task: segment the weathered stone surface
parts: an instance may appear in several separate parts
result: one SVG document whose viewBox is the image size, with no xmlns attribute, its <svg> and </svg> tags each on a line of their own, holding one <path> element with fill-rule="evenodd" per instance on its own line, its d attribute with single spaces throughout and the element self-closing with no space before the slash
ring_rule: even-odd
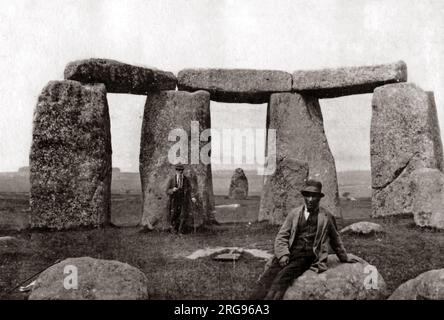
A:
<svg viewBox="0 0 444 320">
<path fill-rule="evenodd" d="M 442 145 L 439 133 L 440 132 L 433 97 L 430 93 L 428 94 L 415 85 L 408 83 L 387 85 L 376 89 L 374 94 L 372 103 L 373 111 L 371 125 L 371 147 L 372 195 L 372 216 L 378 216 L 393 215 L 407 213 L 412 213 L 412 200 L 411 179 L 410 175 L 414 170 L 422 168 L 434 168 L 443 171 Z"/>
<path fill-rule="evenodd" d="M 336 255 L 329 255 L 328 260 L 328 270 L 319 274 L 310 270 L 306 271 L 303 275 L 296 279 L 293 283 L 287 290 L 283 298 L 285 300 L 377 300 L 384 299 L 387 294 L 385 281 L 374 266 L 369 265 L 366 261 L 351 254 L 348 255 L 357 258 L 361 262 L 355 263 L 340 263 Z M 375 275 L 374 283 L 368 280 L 370 272 Z"/>
<path fill-rule="evenodd" d="M 111 145 L 110 124 L 105 86 L 103 84 L 83 85 L 75 81 L 52 81 L 43 90 L 39 97 L 34 116 L 33 138 L 30 155 L 31 181 L 30 199 L 31 215 L 31 227 L 36 228 L 63 229 L 85 226 L 99 226 L 110 221 Z"/>
<path fill-rule="evenodd" d="M 282 71 L 268 70 L 232 69 L 184 69 L 178 73 L 178 86 L 179 90 L 190 91 L 204 90 L 210 92 L 212 101 L 239 103 L 265 103 L 269 101 L 270 94 L 278 92 L 287 92 L 291 91 L 292 79 L 291 74 Z"/>
<path fill-rule="evenodd" d="M 170 130 L 181 129 L 184 135 L 181 141 L 185 143 L 180 156 L 187 159 L 177 160 L 185 165 L 184 174 L 191 179 L 193 190 L 198 195 L 197 204 L 190 216 L 190 226 L 197 226 L 207 219 L 212 220 L 214 211 L 214 202 L 212 186 L 211 164 L 204 164 L 197 157 L 197 164 L 191 162 L 196 153 L 191 144 L 192 138 L 195 145 L 199 147 L 197 154 L 208 144 L 204 141 L 199 141 L 199 133 L 211 127 L 210 116 L 210 101 L 208 92 L 200 91 L 193 93 L 178 91 L 165 91 L 148 95 L 145 107 L 142 129 L 140 157 L 140 169 L 143 197 L 143 215 L 141 224 L 150 228 L 164 229 L 169 227 L 167 220 L 167 203 L 166 185 L 169 179 L 175 172 L 174 165 L 169 162 L 169 152 L 175 155 L 178 150 L 179 143 L 175 134 L 170 134 L 173 141 L 169 141 Z M 197 126 L 192 136 L 192 121 L 198 121 Z"/>
<path fill-rule="evenodd" d="M 389 298 L 389 300 L 444 300 L 444 269 L 437 269 L 435 270 L 431 270 L 421 274 L 417 277 L 406 282 L 396 289 L 393 293 Z"/>
<path fill-rule="evenodd" d="M 121 93 L 145 95 L 149 92 L 161 90 L 174 90 L 176 86 L 177 80 L 173 73 L 150 68 L 135 66 L 123 63 L 118 61 L 107 59 L 89 59 L 71 62 L 67 65 L 64 72 L 65 79 L 74 80 L 84 83 L 104 83 L 108 92 L 113 93 Z"/>
<path fill-rule="evenodd" d="M 264 181 L 264 186 L 262 192 L 258 220 L 262 221 L 266 220 L 273 224 L 282 224 L 289 212 L 296 207 L 304 204 L 304 199 L 300 192 L 304 185 L 309 173 L 308 164 L 291 158 L 277 158 L 276 170 L 273 175 L 265 176 Z"/>
<path fill-rule="evenodd" d="M 339 232 L 342 233 L 351 233 L 363 235 L 367 235 L 371 234 L 380 233 L 384 231 L 381 225 L 380 225 L 376 223 L 361 221 L 362 222 L 355 223 L 348 226 L 344 228 Z"/>
<path fill-rule="evenodd" d="M 18 243 L 18 239 L 14 237 L 10 236 L 3 236 L 1 237 L 0 238 L 0 246 L 4 246 L 15 245 Z"/>
<path fill-rule="evenodd" d="M 334 158 L 330 150 L 323 126 L 323 120 L 319 102 L 316 98 L 303 96 L 296 93 L 281 93 L 271 95 L 268 113 L 267 128 L 276 130 L 276 159 L 284 157 L 289 157 L 300 161 L 307 162 L 309 167 L 309 178 L 319 180 L 323 185 L 323 192 L 325 195 L 320 204 L 336 216 L 340 214 L 337 175 Z M 267 154 L 268 159 L 271 154 Z"/>
<path fill-rule="evenodd" d="M 329 98 L 355 94 L 372 93 L 376 87 L 391 83 L 407 82 L 407 65 L 402 61 L 395 62 L 397 63 L 370 66 L 350 67 L 331 69 L 300 71 L 296 71 L 292 74 L 293 78 L 293 83 L 292 87 L 294 91 L 320 98 Z"/>
<path fill-rule="evenodd" d="M 242 254 L 243 253 L 233 253 L 229 252 L 231 253 L 225 253 L 214 256 L 212 259 L 218 261 L 227 261 L 231 262 L 239 260 Z"/>
<path fill-rule="evenodd" d="M 417 225 L 421 227 L 432 227 L 440 229 L 444 229 L 444 174 L 437 169 L 422 168 L 412 172 L 410 186 L 413 199 L 412 209 L 413 209 L 414 220 Z"/>
<path fill-rule="evenodd" d="M 241 168 L 237 168 L 234 173 L 231 179 L 229 190 L 229 198 L 232 199 L 246 199 L 248 196 L 248 180 L 244 172 Z"/>
<path fill-rule="evenodd" d="M 101 260 L 88 257 L 83 257 L 79 258 L 69 258 L 52 266 L 39 275 L 29 297 L 30 300 L 144 300 L 148 299 L 148 281 L 145 275 L 138 269 L 122 262 L 110 260 Z M 68 276 L 73 275 L 73 267 L 77 268 L 78 281 L 78 285 L 77 289 L 66 289 L 64 283 L 72 284 Z M 70 272 L 65 273 L 65 268 Z"/>
</svg>

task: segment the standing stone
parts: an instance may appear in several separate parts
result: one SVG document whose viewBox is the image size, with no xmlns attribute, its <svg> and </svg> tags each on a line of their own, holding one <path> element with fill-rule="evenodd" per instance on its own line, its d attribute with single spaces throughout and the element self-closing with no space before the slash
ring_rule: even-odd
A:
<svg viewBox="0 0 444 320">
<path fill-rule="evenodd" d="M 178 91 L 164 91 L 148 95 L 145 107 L 142 128 L 140 159 L 140 169 L 143 197 L 143 214 L 141 224 L 151 229 L 165 229 L 169 227 L 167 220 L 167 203 L 166 185 L 169 178 L 175 174 L 175 167 L 169 160 L 169 153 L 176 155 L 181 141 L 184 148 L 180 154 L 183 159 L 177 161 L 185 164 L 184 174 L 190 178 L 195 192 L 198 196 L 198 203 L 190 214 L 194 222 L 192 226 L 196 226 L 206 220 L 212 220 L 214 211 L 211 169 L 211 164 L 203 164 L 198 157 L 196 163 L 191 163 L 196 146 L 198 154 L 208 142 L 199 141 L 199 135 L 202 131 L 211 128 L 210 115 L 210 97 L 208 92 L 200 91 L 193 93 Z M 198 125 L 192 135 L 192 121 L 197 121 Z M 174 129 L 183 136 L 178 140 Z"/>
<path fill-rule="evenodd" d="M 144 95 L 152 91 L 165 90 L 174 90 L 176 86 L 177 80 L 173 73 L 150 68 L 135 66 L 123 63 L 118 61 L 107 59 L 88 59 L 71 62 L 67 65 L 64 72 L 65 79 L 74 80 L 84 83 L 104 83 L 109 93 L 120 93 Z"/>
<path fill-rule="evenodd" d="M 372 217 L 401 214 L 411 214 L 413 210 L 413 200 L 411 187 L 412 179 L 411 174 L 414 170 L 425 168 L 443 170 L 443 152 L 435 104 L 432 94 L 428 94 L 412 83 L 402 83 L 383 86 L 375 90 L 372 103 L 371 140 L 372 198 Z"/>
<path fill-rule="evenodd" d="M 321 205 L 336 216 L 340 216 L 338 186 L 335 162 L 329 147 L 327 139 L 324 131 L 322 115 L 318 99 L 313 97 L 303 96 L 296 93 L 281 93 L 271 95 L 268 113 L 268 129 L 272 129 L 276 130 L 276 158 L 288 157 L 308 163 L 309 171 L 309 178 L 317 180 L 322 183 L 325 196 L 321 201 Z"/>
<path fill-rule="evenodd" d="M 264 185 L 261 197 L 258 221 L 262 221 L 266 220 L 273 224 L 282 224 L 285 218 L 290 211 L 304 203 L 304 199 L 300 191 L 304 185 L 309 173 L 309 168 L 307 162 L 302 162 L 292 158 L 278 158 L 275 171 L 272 175 L 264 177 Z"/>
<path fill-rule="evenodd" d="M 301 71 L 295 71 L 293 74 L 293 90 L 307 95 L 315 96 L 319 98 L 330 98 L 356 94 L 372 93 L 376 87 L 391 83 L 403 82 L 407 81 L 407 67 L 404 61 L 399 61 L 395 63 L 369 66 L 349 67 L 330 69 Z"/>
<path fill-rule="evenodd" d="M 229 190 L 229 198 L 232 199 L 246 199 L 248 196 L 248 180 L 244 172 L 241 168 L 237 168 L 234 173 L 231 179 Z"/>
<path fill-rule="evenodd" d="M 65 229 L 86 226 L 99 226 L 110 221 L 111 150 L 110 122 L 105 88 L 104 84 L 84 85 L 76 81 L 51 81 L 43 90 L 39 97 L 34 115 L 33 132 L 33 138 L 30 155 L 30 163 L 31 171 L 30 176 L 31 188 L 30 195 L 31 217 L 31 228 Z"/>
<path fill-rule="evenodd" d="M 178 77 L 178 86 L 179 90 L 190 91 L 204 90 L 210 92 L 212 101 L 235 103 L 267 103 L 271 94 L 278 92 L 290 92 L 292 88 L 292 77 L 290 73 L 274 70 L 229 69 L 184 69 L 179 72 Z"/>
</svg>

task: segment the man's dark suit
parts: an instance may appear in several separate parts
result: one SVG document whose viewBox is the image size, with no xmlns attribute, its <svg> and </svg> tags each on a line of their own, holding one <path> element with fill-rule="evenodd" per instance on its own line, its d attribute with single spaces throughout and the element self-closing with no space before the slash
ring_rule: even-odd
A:
<svg viewBox="0 0 444 320">
<path fill-rule="evenodd" d="M 167 188 L 166 192 L 169 197 L 167 208 L 167 216 L 169 222 L 176 232 L 183 232 L 187 218 L 191 208 L 191 202 L 192 190 L 190 182 L 188 178 L 184 174 L 182 177 L 182 186 L 178 186 L 177 176 L 175 175 L 170 178 L 167 184 Z M 179 189 L 173 192 L 173 188 L 177 188 Z"/>
<path fill-rule="evenodd" d="M 283 295 L 286 289 L 292 282 L 296 278 L 309 269 L 319 273 L 327 270 L 327 260 L 329 252 L 329 245 L 334 250 L 341 262 L 346 262 L 348 257 L 337 229 L 336 222 L 334 216 L 324 208 L 320 207 L 317 214 L 311 213 L 307 221 L 304 216 L 305 206 L 301 206 L 292 210 L 287 216 L 276 237 L 274 246 L 275 256 L 266 265 L 266 269 L 261 276 L 251 297 L 253 299 L 263 299 L 269 290 L 278 291 Z M 285 267 L 280 266 L 279 261 L 283 256 L 289 256 L 289 262 Z"/>
</svg>

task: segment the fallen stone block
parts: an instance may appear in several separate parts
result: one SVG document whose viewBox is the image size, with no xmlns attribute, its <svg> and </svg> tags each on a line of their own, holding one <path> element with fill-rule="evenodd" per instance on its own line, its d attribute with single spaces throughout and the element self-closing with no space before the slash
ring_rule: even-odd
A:
<svg viewBox="0 0 444 320">
<path fill-rule="evenodd" d="M 303 94 L 313 96 L 320 98 L 331 98 L 349 95 L 369 93 L 372 93 L 374 89 L 385 84 L 403 82 L 407 82 L 407 65 L 402 61 L 395 62 L 397 63 L 370 66 L 348 67 L 317 70 L 296 71 L 292 74 L 293 78 L 292 90 Z"/>
<path fill-rule="evenodd" d="M 104 83 L 108 93 L 120 93 L 144 95 L 150 92 L 162 90 L 174 90 L 176 87 L 177 80 L 173 73 L 145 67 L 134 66 L 117 61 L 108 59 L 89 59 L 70 62 L 66 67 L 64 73 L 65 80 L 75 80 L 84 83 Z"/>
<path fill-rule="evenodd" d="M 145 275 L 139 269 L 122 262 L 110 260 L 101 260 L 88 257 L 83 257 L 79 258 L 69 258 L 52 266 L 39 275 L 37 279 L 28 300 L 144 300 L 148 299 L 148 281 Z M 78 275 L 75 280 L 74 275 Z"/>
<path fill-rule="evenodd" d="M 231 262 L 236 261 L 240 259 L 242 253 L 235 253 L 229 252 L 231 253 L 225 253 L 217 255 L 213 257 L 213 260 L 218 261 L 222 261 L 227 262 L 225 261 Z"/>
<path fill-rule="evenodd" d="M 287 92 L 291 91 L 292 78 L 290 74 L 282 71 L 268 70 L 228 69 L 184 69 L 178 73 L 178 86 L 179 90 L 190 91 L 204 90 L 210 92 L 212 101 L 235 103 L 267 103 L 271 94 L 278 92 Z"/>
<path fill-rule="evenodd" d="M 344 228 L 339 232 L 343 234 L 350 233 L 361 235 L 368 235 L 373 234 L 380 233 L 384 232 L 382 226 L 376 223 L 361 221 L 362 222 L 355 223 L 348 226 Z"/>
<path fill-rule="evenodd" d="M 0 237 L 0 246 L 13 246 L 17 245 L 18 242 L 19 244 L 19 240 L 17 238 L 10 236 L 4 236 Z"/>
<path fill-rule="evenodd" d="M 64 80 L 66 81 L 52 81 L 45 87 L 39 97 L 34 116 L 32 145 L 30 155 L 30 176 L 31 188 L 30 192 L 31 228 L 65 229 L 90 226 L 100 226 L 110 221 L 111 145 L 110 122 L 105 88 L 104 84 L 84 85 L 76 81 Z"/>
</svg>

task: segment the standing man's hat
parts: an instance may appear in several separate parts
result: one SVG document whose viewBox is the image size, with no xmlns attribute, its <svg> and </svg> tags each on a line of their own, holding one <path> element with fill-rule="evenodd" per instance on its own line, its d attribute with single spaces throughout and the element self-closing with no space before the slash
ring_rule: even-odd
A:
<svg viewBox="0 0 444 320">
<path fill-rule="evenodd" d="M 179 163 L 175 165 L 175 169 L 178 170 L 182 170 L 183 171 L 184 170 L 184 166 L 180 163 Z"/>
<path fill-rule="evenodd" d="M 321 197 L 322 197 L 326 196 L 321 192 L 322 190 L 322 183 L 318 181 L 314 180 L 307 180 L 306 183 L 305 187 L 301 190 L 301 194 L 304 196 L 308 196 L 313 195 Z"/>
</svg>

